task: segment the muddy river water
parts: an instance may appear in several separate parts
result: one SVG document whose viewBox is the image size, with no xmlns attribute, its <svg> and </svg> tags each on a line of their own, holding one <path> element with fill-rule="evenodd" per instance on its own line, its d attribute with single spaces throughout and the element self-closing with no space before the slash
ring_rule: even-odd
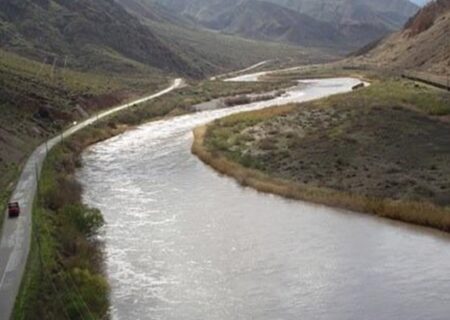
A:
<svg viewBox="0 0 450 320">
<path fill-rule="evenodd" d="M 77 174 L 84 187 L 84 202 L 102 211 L 107 223 L 104 230 L 107 272 L 111 286 L 112 318 L 124 320 L 152 319 L 183 320 L 293 319 L 330 320 L 368 319 L 443 320 L 450 319 L 450 237 L 446 234 L 374 217 L 264 194 L 240 186 L 231 179 L 217 174 L 191 154 L 192 129 L 196 126 L 232 113 L 292 101 L 302 101 L 349 90 L 358 80 L 340 78 L 307 82 L 306 86 L 290 90 L 286 95 L 275 100 L 227 109 L 208 111 L 150 123 L 91 147 L 83 154 L 84 166 Z"/>
</svg>

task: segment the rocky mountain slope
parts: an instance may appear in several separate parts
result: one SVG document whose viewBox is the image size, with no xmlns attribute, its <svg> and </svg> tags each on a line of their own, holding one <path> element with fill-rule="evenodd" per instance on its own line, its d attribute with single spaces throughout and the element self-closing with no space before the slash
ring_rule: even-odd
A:
<svg viewBox="0 0 450 320">
<path fill-rule="evenodd" d="M 304 46 L 315 47 L 337 47 L 342 44 L 344 39 L 336 29 L 329 24 L 318 21 L 308 16 L 286 8 L 281 7 L 277 5 L 261 1 L 247 1 L 232 7 L 216 16 L 214 20 L 205 23 L 206 26 L 212 29 L 232 34 L 238 34 L 250 38 L 268 40 L 283 41 Z"/>
<path fill-rule="evenodd" d="M 383 36 L 399 28 L 417 11 L 418 7 L 407 0 L 379 0 L 375 1 L 371 0 L 267 0 L 308 15 L 322 21 L 330 23 L 337 27 L 347 38 L 350 43 L 361 45 Z"/>
<path fill-rule="evenodd" d="M 335 44 L 344 48 L 358 48 L 399 28 L 418 10 L 418 6 L 406 0 L 382 0 L 378 1 L 362 0 L 225 0 L 193 0 L 189 1 L 179 0 L 153 0 L 203 25 L 224 32 L 230 32 L 254 38 L 268 38 L 279 41 L 283 40 L 303 45 L 317 45 L 328 46 L 330 36 Z M 310 44 L 309 33 L 311 29 L 318 30 L 314 33 L 316 41 Z M 285 30 L 287 23 L 291 23 L 291 32 Z M 297 37 L 286 36 L 286 33 L 295 33 Z M 287 20 L 279 20 L 280 16 L 284 17 L 289 16 Z M 329 32 L 330 25 L 334 28 L 334 32 Z M 245 25 L 242 18 L 245 13 Z M 289 15 L 286 9 L 290 10 Z M 298 15 L 294 15 L 294 10 Z"/>
<path fill-rule="evenodd" d="M 359 63 L 375 64 L 381 67 L 388 67 L 403 70 L 410 69 L 427 72 L 439 75 L 447 75 L 450 71 L 450 0 L 437 0 L 424 7 L 412 18 L 408 21 L 402 31 L 393 34 L 374 46 L 368 48 L 360 52 L 361 56 L 356 59 Z"/>
<path fill-rule="evenodd" d="M 381 24 L 388 28 L 397 27 L 401 27 L 406 20 L 417 11 L 418 7 L 414 4 L 407 0 L 379 0 L 375 1 L 371 0 L 265 0 L 311 16 L 319 20 L 329 22 L 335 23 L 339 25 L 358 24 Z"/>
</svg>

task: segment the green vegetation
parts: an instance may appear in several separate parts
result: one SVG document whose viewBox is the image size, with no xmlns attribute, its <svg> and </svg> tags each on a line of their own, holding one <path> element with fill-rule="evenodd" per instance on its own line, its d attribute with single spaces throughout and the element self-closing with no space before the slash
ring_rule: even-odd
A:
<svg viewBox="0 0 450 320">
<path fill-rule="evenodd" d="M 36 200 L 33 216 L 33 240 L 27 267 L 26 275 L 23 279 L 21 293 L 17 301 L 14 315 L 14 319 L 60 319 L 64 317 L 71 319 L 99 319 L 104 317 L 108 309 L 108 284 L 103 275 L 102 255 L 101 244 L 95 237 L 103 223 L 101 213 L 97 210 L 89 208 L 81 204 L 81 187 L 75 180 L 72 174 L 79 162 L 75 150 L 71 144 L 65 144 L 54 149 L 49 155 L 45 163 L 40 179 L 38 196 Z"/>
<path fill-rule="evenodd" d="M 196 134 L 197 140 L 192 150 L 219 171 L 233 176 L 244 185 L 250 185 L 262 191 L 271 192 L 294 198 L 342 207 L 446 230 L 450 230 L 450 147 L 449 143 L 450 125 L 442 119 L 450 114 L 449 103 L 450 93 L 402 79 L 374 79 L 370 87 L 353 92 L 299 105 L 295 104 L 233 115 L 216 121 L 205 129 L 199 129 Z"/>
<path fill-rule="evenodd" d="M 3 86 L 2 93 L 6 93 L 29 96 L 32 95 L 38 95 L 42 100 L 52 102 L 62 108 L 66 106 L 71 97 L 83 95 L 87 96 L 92 95 L 99 95 L 111 92 L 117 90 L 130 89 L 137 86 L 138 92 L 143 92 L 144 88 L 148 90 L 156 87 L 165 85 L 167 77 L 160 74 L 154 74 L 150 77 L 145 73 L 145 69 L 140 70 L 140 72 L 136 71 L 132 74 L 108 72 L 82 72 L 63 67 L 60 63 L 53 68 L 51 64 L 40 63 L 30 59 L 25 58 L 14 53 L 0 49 L 0 73 Z M 2 101 L 9 97 L 2 94 Z M 53 100 L 58 98 L 62 100 Z M 56 92 L 57 96 L 53 97 Z"/>
<path fill-rule="evenodd" d="M 419 110 L 427 114 L 437 116 L 442 116 L 450 114 L 450 97 L 449 93 L 442 90 L 437 90 L 427 85 L 423 85 L 412 81 L 402 80 L 396 79 L 398 80 L 390 80 L 377 83 L 363 91 L 357 92 L 348 103 L 353 103 L 363 98 L 367 99 L 372 103 L 377 103 L 381 105 L 400 105 Z"/>
<path fill-rule="evenodd" d="M 145 69 L 149 72 L 156 70 L 171 72 L 192 76 L 201 76 L 200 72 L 193 66 L 188 64 L 156 37 L 151 30 L 143 25 L 133 16 L 127 13 L 118 3 L 107 0 L 90 1 L 82 0 L 68 2 L 51 0 L 20 2 L 13 0 L 5 0 L 0 3 L 0 46 L 32 59 L 42 61 L 45 57 L 52 64 L 55 58 L 59 60 L 60 65 L 67 64 L 71 68 L 85 71 L 92 70 L 104 72 L 131 73 Z"/>
</svg>

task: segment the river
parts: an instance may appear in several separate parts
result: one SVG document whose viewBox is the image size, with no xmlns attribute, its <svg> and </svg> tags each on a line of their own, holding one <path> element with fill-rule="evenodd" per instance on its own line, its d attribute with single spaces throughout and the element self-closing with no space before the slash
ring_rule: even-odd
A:
<svg viewBox="0 0 450 320">
<path fill-rule="evenodd" d="M 260 193 L 240 186 L 233 180 L 218 174 L 191 155 L 192 129 L 196 126 L 235 112 L 294 101 L 302 101 L 350 90 L 357 80 L 345 78 L 310 81 L 275 100 L 221 110 L 207 111 L 149 123 L 91 147 L 83 155 L 84 166 L 76 175 L 84 187 L 83 202 L 101 210 L 107 223 L 104 230 L 107 272 L 111 286 L 112 319 L 129 320 L 147 319 L 184 320 L 292 319 L 321 320 L 375 319 L 436 320 L 450 319 L 450 237 L 446 234 L 383 219 Z"/>
</svg>

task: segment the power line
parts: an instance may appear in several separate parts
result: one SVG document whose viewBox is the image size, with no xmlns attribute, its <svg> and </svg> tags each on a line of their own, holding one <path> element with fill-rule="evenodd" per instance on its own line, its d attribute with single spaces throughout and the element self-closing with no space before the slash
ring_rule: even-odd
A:
<svg viewBox="0 0 450 320">
<path fill-rule="evenodd" d="M 47 57 L 45 57 L 38 71 L 35 76 L 36 78 L 39 77 L 40 74 L 45 66 L 47 62 Z"/>
<path fill-rule="evenodd" d="M 91 319 L 95 319 L 95 318 L 88 305 L 84 299 L 73 279 L 70 273 L 68 273 L 68 277 L 72 284 L 72 286 L 78 294 Z"/>
<path fill-rule="evenodd" d="M 61 274 L 61 272 L 57 272 L 65 289 L 66 290 L 62 289 L 66 292 L 67 299 L 71 301 L 78 314 L 80 315 L 81 319 L 86 320 L 86 318 L 83 312 L 79 307 L 77 302 L 71 297 L 70 293 L 71 291 L 67 283 L 64 278 Z M 61 302 L 63 311 L 69 320 L 71 319 L 69 314 L 66 309 L 61 297 L 52 279 L 48 276 L 49 277 L 56 294 L 60 301 Z M 35 236 L 37 237 L 38 251 L 40 256 L 41 262 L 41 268 L 45 276 L 46 275 L 46 271 L 44 267 L 43 267 L 41 250 L 39 237 L 36 231 Z M 79 291 L 75 287 L 76 291 L 75 294 L 83 304 L 87 307 L 87 306 Z M 44 224 L 45 229 L 48 234 L 51 234 L 47 226 Z M 87 309 L 91 319 L 95 319 L 91 314 L 91 310 Z M 38 228 L 35 230 L 39 230 Z"/>
<path fill-rule="evenodd" d="M 66 295 L 68 298 L 72 303 L 77 312 L 81 317 L 84 320 L 86 319 L 83 312 L 82 311 L 78 306 L 78 305 L 75 300 L 71 298 L 69 286 L 67 284 L 65 280 L 61 274 L 61 272 L 56 273 L 58 274 L 62 282 L 65 287 Z M 45 228 L 47 233 L 51 234 L 47 226 L 44 223 Z M 55 290 L 56 295 L 60 298 L 60 297 L 55 287 L 56 292 Z M 68 312 L 63 308 L 65 312 L 68 316 Z M 77 291 L 76 293 L 75 291 L 75 295 L 78 295 Z M 80 295 L 80 299 L 83 300 L 81 296 Z M 70 315 L 68 318 L 70 319 Z"/>
<path fill-rule="evenodd" d="M 65 286 L 66 290 L 69 294 L 67 295 L 71 301 L 78 314 L 80 315 L 83 320 L 86 320 L 84 314 L 81 309 L 80 309 L 76 300 L 71 298 L 70 293 L 71 290 L 70 289 L 65 279 L 61 274 L 60 272 L 58 273 L 61 279 L 64 286 Z M 83 300 L 81 296 L 80 295 L 80 300 Z M 75 293 L 75 297 L 76 296 L 79 294 Z"/>
</svg>

